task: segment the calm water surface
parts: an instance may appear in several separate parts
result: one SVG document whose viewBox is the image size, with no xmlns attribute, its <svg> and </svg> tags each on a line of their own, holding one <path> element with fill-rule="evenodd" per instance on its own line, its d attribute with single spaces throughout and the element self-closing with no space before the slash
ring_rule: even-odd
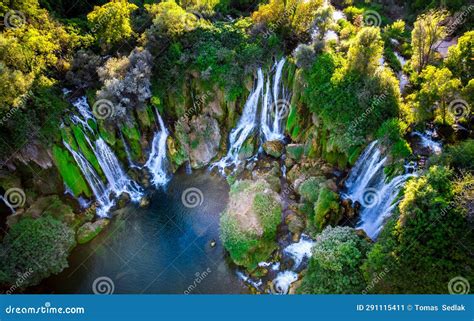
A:
<svg viewBox="0 0 474 321">
<path fill-rule="evenodd" d="M 113 281 L 114 293 L 176 293 L 181 294 L 187 291 L 191 293 L 248 293 L 247 289 L 238 278 L 234 268 L 229 262 L 219 238 L 219 215 L 228 202 L 229 187 L 223 178 L 218 175 L 213 175 L 206 171 L 196 171 L 191 174 L 177 173 L 164 190 L 151 191 L 151 205 L 147 208 L 140 208 L 135 205 L 129 205 L 119 214 L 115 216 L 107 228 L 96 239 L 85 245 L 76 246 L 69 259 L 69 267 L 60 274 L 44 281 L 34 292 L 51 293 L 92 293 L 94 280 L 101 277 L 106 277 Z M 202 204 L 193 208 L 184 207 L 181 197 L 184 191 L 189 188 L 198 188 L 203 194 Z M 216 243 L 215 247 L 209 246 L 213 239 Z"/>
</svg>

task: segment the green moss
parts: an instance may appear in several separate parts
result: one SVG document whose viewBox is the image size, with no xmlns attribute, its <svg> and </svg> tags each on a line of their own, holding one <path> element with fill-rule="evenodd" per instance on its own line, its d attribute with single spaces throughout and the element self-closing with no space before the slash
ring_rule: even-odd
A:
<svg viewBox="0 0 474 321">
<path fill-rule="evenodd" d="M 353 166 L 356 162 L 359 157 L 362 150 L 362 148 L 360 147 L 357 147 L 353 148 L 349 151 L 349 155 L 348 162 L 350 166 Z"/>
<path fill-rule="evenodd" d="M 85 137 L 85 135 L 83 131 L 79 126 L 73 125 L 71 128 L 77 143 L 77 144 L 82 152 L 82 154 L 89 162 L 94 168 L 99 175 L 103 176 L 103 173 L 98 161 L 90 146 Z"/>
<path fill-rule="evenodd" d="M 318 199 L 320 190 L 320 184 L 324 182 L 325 181 L 324 177 L 310 177 L 310 178 L 306 180 L 299 186 L 298 191 L 304 201 L 307 201 L 311 203 L 315 203 Z"/>
<path fill-rule="evenodd" d="M 318 231 L 322 231 L 326 226 L 330 225 L 334 226 L 341 220 L 342 216 L 342 212 L 340 208 L 339 199 L 338 194 L 325 187 L 322 187 L 319 193 L 319 196 L 314 209 L 315 213 L 314 224 Z"/>
<path fill-rule="evenodd" d="M 242 146 L 241 150 L 239 152 L 239 156 L 241 159 L 245 159 L 250 157 L 254 154 L 255 148 L 255 141 L 256 137 L 255 136 L 251 136 L 246 140 Z"/>
<path fill-rule="evenodd" d="M 239 208 L 229 208 L 222 214 L 220 222 L 221 232 L 221 238 L 226 249 L 235 263 L 245 267 L 251 271 L 257 268 L 258 263 L 267 259 L 277 247 L 276 238 L 277 227 L 281 220 L 282 209 L 274 192 L 268 193 L 269 187 L 265 181 L 251 182 L 253 181 L 237 181 L 231 188 L 230 194 L 231 199 L 238 200 L 244 198 L 252 203 L 251 210 L 256 217 L 247 219 L 257 219 L 259 223 L 259 228 L 249 224 L 245 230 L 239 221 L 243 218 L 237 218 L 240 213 L 234 212 L 239 210 Z M 231 201 L 230 204 L 235 203 Z"/>
<path fill-rule="evenodd" d="M 129 145 L 130 149 L 130 152 L 133 160 L 137 161 L 138 160 L 142 157 L 142 151 L 140 142 L 140 138 L 141 136 L 139 131 L 137 127 L 133 126 L 123 125 L 121 128 L 123 134 L 125 139 Z"/>
<path fill-rule="evenodd" d="M 260 223 L 261 223 L 264 230 L 264 237 L 270 240 L 274 240 L 276 233 L 277 227 L 281 220 L 281 208 L 279 204 L 274 197 L 268 194 L 262 193 L 257 193 L 254 198 L 253 203 L 254 209 L 260 219 Z"/>
<path fill-rule="evenodd" d="M 93 239 L 108 225 L 108 221 L 106 220 L 101 220 L 93 223 L 88 222 L 83 225 L 78 229 L 77 234 L 77 242 L 80 244 L 84 244 L 89 242 Z"/>
<path fill-rule="evenodd" d="M 73 135 L 73 134 L 70 128 L 65 126 L 60 129 L 62 140 L 64 141 L 71 146 L 71 148 L 77 151 L 78 149 L 78 147 Z"/>
<path fill-rule="evenodd" d="M 150 112 L 151 108 L 148 106 L 147 108 L 140 110 L 141 109 L 136 109 L 136 117 L 140 126 L 143 130 L 150 128 L 153 122 L 153 118 L 151 118 L 150 117 Z M 152 117 L 153 117 L 153 114 L 151 112 Z"/>
<path fill-rule="evenodd" d="M 103 125 L 105 124 L 101 124 L 99 127 L 99 134 L 100 136 L 109 146 L 113 147 L 115 146 L 117 141 L 116 137 L 115 132 L 114 130 L 109 130 Z"/>
<path fill-rule="evenodd" d="M 58 169 L 65 183 L 71 190 L 73 194 L 77 197 L 83 195 L 86 197 L 91 197 L 92 194 L 86 182 L 83 177 L 81 172 L 75 161 L 68 151 L 57 146 L 55 144 L 52 149 L 53 158 Z"/>
<path fill-rule="evenodd" d="M 288 157 L 297 161 L 301 160 L 302 157 L 304 153 L 304 147 L 303 145 L 289 144 L 291 145 L 287 145 L 286 150 L 287 157 Z"/>
</svg>

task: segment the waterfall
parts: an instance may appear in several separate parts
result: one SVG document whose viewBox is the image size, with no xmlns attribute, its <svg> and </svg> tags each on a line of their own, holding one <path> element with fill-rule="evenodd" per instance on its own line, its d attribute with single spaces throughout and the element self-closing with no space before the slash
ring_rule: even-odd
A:
<svg viewBox="0 0 474 321">
<path fill-rule="evenodd" d="M 413 136 L 419 137 L 421 144 L 422 147 L 429 149 L 430 152 L 437 155 L 441 154 L 442 150 L 442 145 L 440 142 L 433 140 L 433 137 L 436 137 L 437 135 L 436 131 L 433 131 L 427 130 L 423 133 L 421 133 L 416 131 L 412 133 L 412 137 Z"/>
<path fill-rule="evenodd" d="M 106 217 L 107 213 L 114 204 L 114 202 L 110 200 L 109 196 L 110 192 L 105 185 L 90 163 L 86 159 L 84 156 L 74 150 L 67 142 L 63 141 L 64 145 L 72 155 L 79 167 L 90 187 L 95 197 L 98 204 L 97 209 L 97 215 L 101 217 Z"/>
<path fill-rule="evenodd" d="M 142 196 L 142 190 L 140 186 L 126 175 L 112 149 L 107 145 L 103 139 L 99 137 L 95 143 L 94 153 L 105 175 L 111 189 L 117 197 L 124 192 L 129 194 L 132 201 L 138 202 Z"/>
<path fill-rule="evenodd" d="M 222 171 L 225 167 L 239 164 L 241 160 L 240 154 L 242 147 L 248 138 L 258 130 L 260 131 L 261 143 L 271 140 L 280 140 L 284 139 L 285 121 L 289 111 L 289 103 L 290 95 L 282 84 L 282 72 L 286 59 L 283 58 L 274 64 L 274 73 L 273 77 L 270 75 L 265 79 L 262 69 L 258 68 L 257 77 L 254 86 L 244 106 L 242 115 L 239 120 L 236 127 L 232 130 L 229 136 L 229 148 L 227 154 L 219 161 L 213 164 L 211 168 L 215 166 L 219 167 Z M 261 104 L 260 118 L 258 121 L 258 112 Z"/>
<path fill-rule="evenodd" d="M 5 196 L 0 195 L 0 200 L 2 200 L 7 207 L 11 210 L 11 213 L 16 213 L 16 212 L 14 208 L 8 201 L 8 200 L 3 197 Z"/>
<path fill-rule="evenodd" d="M 261 113 L 260 126 L 263 142 L 273 140 L 282 140 L 284 137 L 284 122 L 289 112 L 289 103 L 290 95 L 286 91 L 282 83 L 282 71 L 286 60 L 283 58 L 274 65 L 275 73 L 273 79 L 273 87 L 271 83 L 272 78 L 269 76 L 267 79 Z"/>
<path fill-rule="evenodd" d="M 109 198 L 111 192 L 117 197 L 124 193 L 129 194 L 132 201 L 137 202 L 141 199 L 143 192 L 141 187 L 127 176 L 114 152 L 101 137 L 92 142 L 90 137 L 84 131 L 84 136 L 92 150 L 106 178 L 108 185 L 104 183 L 93 167 L 81 153 L 80 151 L 75 151 L 67 142 L 63 141 L 64 145 L 72 155 L 92 190 L 98 204 L 97 209 L 97 214 L 101 217 L 105 217 L 114 204 Z M 79 123 L 93 135 L 94 132 L 87 121 L 91 120 L 95 123 L 95 118 L 90 109 L 86 97 L 82 97 L 73 102 L 80 115 L 72 115 L 70 119 L 75 124 Z"/>
<path fill-rule="evenodd" d="M 377 237 L 381 230 L 386 219 L 390 216 L 393 209 L 399 203 L 395 201 L 400 190 L 408 179 L 415 174 L 408 173 L 394 177 L 390 182 L 386 182 L 387 177 L 384 172 L 384 164 L 388 158 L 383 156 L 375 140 L 367 147 L 354 166 L 345 184 L 346 192 L 342 194 L 342 198 L 348 198 L 361 204 L 360 216 L 360 220 L 357 227 L 363 229 L 372 240 Z"/>
<path fill-rule="evenodd" d="M 87 120 L 91 120 L 95 121 L 94 115 L 92 113 L 87 102 L 87 98 L 84 96 L 79 98 L 71 104 L 76 107 L 76 108 L 82 117 L 82 118 L 76 115 L 72 115 L 71 117 L 71 121 L 75 124 L 76 124 L 80 123 L 83 127 L 84 128 L 88 129 L 93 134 L 93 130 L 89 125 Z"/>
<path fill-rule="evenodd" d="M 156 112 L 159 124 L 160 129 L 156 131 L 153 138 L 152 147 L 149 158 L 145 165 L 151 173 L 152 177 L 152 182 L 156 187 L 165 185 L 169 180 L 167 172 L 167 162 L 166 153 L 167 145 L 166 147 L 167 138 L 169 134 L 159 113 Z"/>
<path fill-rule="evenodd" d="M 293 266 L 284 268 L 280 262 L 259 262 L 257 266 L 267 268 L 270 277 L 269 279 L 265 277 L 265 283 L 262 279 L 254 280 L 249 276 L 239 271 L 237 272 L 237 276 L 245 283 L 253 287 L 258 291 L 262 291 L 262 284 L 271 283 L 271 286 L 269 290 L 271 294 L 288 294 L 291 284 L 298 280 L 298 274 L 304 267 L 303 262 L 309 260 L 312 255 L 312 249 L 315 243 L 308 235 L 302 234 L 300 239 L 297 243 L 292 243 L 282 249 L 282 257 L 294 261 Z"/>
<path fill-rule="evenodd" d="M 250 135 L 254 132 L 257 125 L 257 113 L 258 105 L 263 89 L 264 78 L 262 70 L 259 67 L 257 74 L 257 81 L 244 106 L 243 112 L 236 127 L 231 132 L 229 136 L 229 144 L 230 146 L 227 155 L 218 162 L 212 165 L 211 168 L 217 165 L 220 169 L 224 169 L 227 166 L 240 164 L 239 154 L 244 143 Z"/>
</svg>

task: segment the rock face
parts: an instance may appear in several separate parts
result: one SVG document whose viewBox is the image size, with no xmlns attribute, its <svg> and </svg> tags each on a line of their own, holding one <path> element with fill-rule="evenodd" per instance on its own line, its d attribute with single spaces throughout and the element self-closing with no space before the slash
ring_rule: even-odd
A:
<svg viewBox="0 0 474 321">
<path fill-rule="evenodd" d="M 201 115 L 195 116 L 188 122 L 182 121 L 176 127 L 176 137 L 180 145 L 185 151 L 189 158 L 192 168 L 201 168 L 207 166 L 210 162 L 218 153 L 221 137 L 219 125 L 216 119 L 206 115 Z"/>
<path fill-rule="evenodd" d="M 11 160 L 15 159 L 25 164 L 27 164 L 32 161 L 42 168 L 45 169 L 52 167 L 53 165 L 52 157 L 50 151 L 45 149 L 41 143 L 36 141 L 32 141 L 25 146 L 18 152 L 14 154 L 14 157 L 9 160 L 5 165 L 9 167 L 12 171 L 16 169 L 16 167 Z"/>
<path fill-rule="evenodd" d="M 88 222 L 83 225 L 78 229 L 77 234 L 77 240 L 79 244 L 84 244 L 90 241 L 94 238 L 109 224 L 109 220 L 105 219 L 101 219 L 91 223 L 93 222 Z"/>
<path fill-rule="evenodd" d="M 266 260 L 277 247 L 276 238 L 276 233 L 277 227 L 281 222 L 281 218 L 282 210 L 279 195 L 271 189 L 269 184 L 265 181 L 260 179 L 256 181 L 245 180 L 236 182 L 232 185 L 230 193 L 230 201 L 220 220 L 221 228 L 221 238 L 226 249 L 235 263 L 245 267 L 250 270 L 254 270 L 259 262 Z"/>
<path fill-rule="evenodd" d="M 282 142 L 278 140 L 274 140 L 272 141 L 268 141 L 263 144 L 263 148 L 266 154 L 276 158 L 282 157 L 281 156 L 283 152 L 284 146 Z"/>
<path fill-rule="evenodd" d="M 323 186 L 319 192 L 318 200 L 315 204 L 314 209 L 315 214 L 314 223 L 318 231 L 322 231 L 325 227 L 329 225 L 333 226 L 337 225 L 342 218 L 342 210 L 339 203 L 339 195 L 328 188 Z"/>
<path fill-rule="evenodd" d="M 293 160 L 297 161 L 301 160 L 302 157 L 304 152 L 304 145 L 302 144 L 290 144 L 286 146 L 286 154 L 288 158 Z"/>
<path fill-rule="evenodd" d="M 7 225 L 10 227 L 18 222 L 21 218 L 26 217 L 38 218 L 43 215 L 50 215 L 67 223 L 72 223 L 74 220 L 74 215 L 71 207 L 63 203 L 60 198 L 56 195 L 50 195 L 52 196 L 40 197 L 25 211 L 21 210 L 17 210 L 15 214 L 8 216 L 7 221 Z"/>
</svg>

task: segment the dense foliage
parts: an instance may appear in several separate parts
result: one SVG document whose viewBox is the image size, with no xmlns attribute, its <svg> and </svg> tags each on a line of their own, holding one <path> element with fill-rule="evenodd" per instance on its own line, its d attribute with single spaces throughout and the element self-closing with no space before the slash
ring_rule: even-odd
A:
<svg viewBox="0 0 474 321">
<path fill-rule="evenodd" d="M 16 284 L 16 280 L 18 276 L 28 271 L 32 271 L 30 275 L 20 287 L 36 284 L 43 279 L 51 275 L 61 272 L 64 268 L 68 266 L 67 259 L 70 251 L 75 244 L 75 238 L 73 230 L 64 223 L 49 215 L 46 215 L 36 219 L 32 218 L 25 218 L 13 226 L 5 237 L 1 245 L 1 252 L 2 266 L 0 270 L 0 283 L 5 284 Z"/>
<path fill-rule="evenodd" d="M 472 191 L 473 177 L 469 174 L 457 179 L 453 176 L 452 171 L 445 167 L 432 166 L 426 174 L 409 182 L 406 186 L 403 199 L 398 207 L 399 215 L 388 223 L 378 241 L 368 255 L 368 259 L 363 268 L 365 276 L 368 281 L 389 270 L 386 276 L 374 285 L 373 292 L 382 293 L 447 293 L 447 285 L 450 279 L 458 275 L 467 275 L 472 282 L 472 273 L 466 270 L 473 264 L 473 258 L 465 251 L 473 246 L 472 238 L 469 234 L 472 228 L 472 212 L 467 212 L 472 203 Z"/>
<path fill-rule="evenodd" d="M 122 163 L 143 163 L 156 127 L 156 110 L 164 117 L 169 134 L 167 149 L 172 170 L 190 160 L 189 154 L 215 137 L 211 155 L 203 165 L 226 152 L 226 138 L 239 117 L 259 67 L 270 75 L 276 58 L 287 57 L 282 79 L 291 96 L 286 133 L 295 144 L 293 152 L 286 147 L 285 165 L 307 169 L 299 163 L 322 160 L 342 170 L 355 163 L 364 147 L 376 138 L 388 159 L 384 169 L 388 180 L 405 171 L 406 161 L 418 162 L 418 176 L 410 180 L 398 197 L 400 202 L 373 246 L 351 228 L 336 226 L 348 224 L 336 184 L 321 173 L 311 174 L 297 189 L 300 205 L 291 218 L 317 241 L 299 292 L 306 293 L 446 293 L 449 279 L 463 274 L 474 285 L 472 248 L 474 143 L 472 128 L 472 109 L 474 102 L 472 11 L 463 0 L 370 1 L 356 0 L 273 0 L 252 2 L 248 0 L 110 0 L 79 1 L 71 7 L 66 0 L 7 0 L 0 2 L 0 15 L 4 22 L 0 27 L 0 187 L 6 190 L 13 181 L 27 190 L 29 207 L 42 191 L 32 188 L 42 171 L 61 178 L 59 191 L 44 191 L 44 195 L 63 194 L 62 181 L 74 196 L 93 197 L 91 189 L 64 143 L 79 151 L 105 182 L 105 175 L 82 128 L 68 117 L 74 110 L 61 89 L 71 88 L 69 100 L 85 95 L 95 114 L 102 107 L 111 108 L 107 120 L 89 121 L 93 138 L 103 137 Z M 281 177 L 274 176 L 272 185 L 265 182 L 238 181 L 230 188 L 231 203 L 221 217 L 221 238 L 233 262 L 252 271 L 277 250 L 277 227 L 282 221 L 281 200 L 269 185 L 279 186 Z M 75 243 L 73 229 L 54 210 L 33 219 L 22 210 L 17 213 L 18 222 L 9 226 L 1 247 L 0 285 L 14 284 L 18 273 L 34 270 L 24 286 L 33 284 L 67 267 L 67 255 Z M 443 142 L 443 153 L 428 158 L 413 153 L 410 133 L 436 127 Z M 246 141 L 242 153 L 251 157 L 258 135 Z M 443 54 L 441 40 L 458 41 Z M 40 169 L 36 161 L 41 153 L 47 160 Z M 126 173 L 138 177 L 136 167 Z"/>
<path fill-rule="evenodd" d="M 357 294 L 362 292 L 366 286 L 364 279 L 359 269 L 366 256 L 370 244 L 365 240 L 356 235 L 354 230 L 348 227 L 328 227 L 318 235 L 313 251 L 313 255 L 311 259 L 306 273 L 299 291 L 302 293 L 325 294 Z"/>
</svg>

